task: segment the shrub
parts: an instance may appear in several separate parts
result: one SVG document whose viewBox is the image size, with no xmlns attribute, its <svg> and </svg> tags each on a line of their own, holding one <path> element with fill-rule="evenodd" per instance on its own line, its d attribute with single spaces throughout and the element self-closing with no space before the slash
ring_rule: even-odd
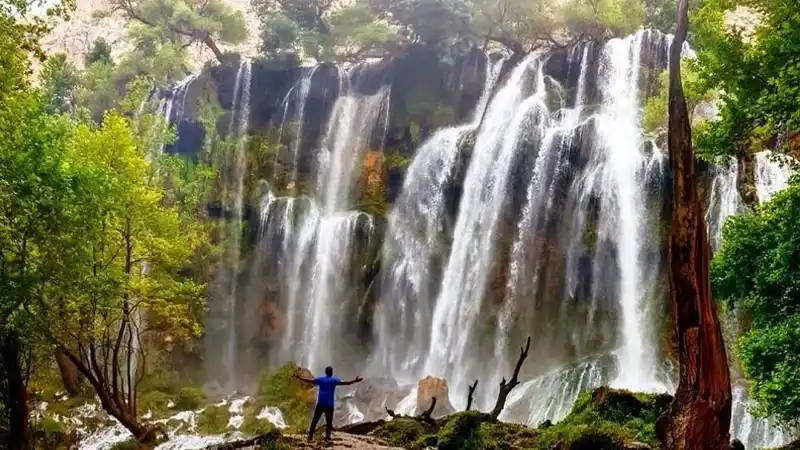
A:
<svg viewBox="0 0 800 450">
<path fill-rule="evenodd" d="M 201 389 L 186 387 L 181 389 L 175 401 L 175 407 L 179 410 L 184 411 L 199 409 L 205 401 L 205 395 Z"/>
</svg>

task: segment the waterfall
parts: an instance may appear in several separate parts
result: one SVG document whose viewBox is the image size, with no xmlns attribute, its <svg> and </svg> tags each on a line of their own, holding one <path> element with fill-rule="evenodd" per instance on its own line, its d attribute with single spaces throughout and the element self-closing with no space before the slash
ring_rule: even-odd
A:
<svg viewBox="0 0 800 450">
<path fill-rule="evenodd" d="M 738 162 L 735 158 L 731 157 L 726 160 L 722 160 L 714 164 L 711 171 L 712 179 L 711 190 L 708 202 L 708 209 L 706 215 L 706 221 L 708 226 L 711 249 L 715 251 L 719 249 L 722 241 L 722 230 L 726 219 L 732 215 L 737 214 L 740 210 L 742 202 L 738 189 L 738 181 L 739 171 Z"/>
<path fill-rule="evenodd" d="M 755 154 L 755 179 L 757 199 L 760 204 L 766 203 L 774 194 L 788 186 L 789 179 L 792 173 L 792 165 L 797 162 L 790 157 L 778 154 L 768 150 Z"/>
<path fill-rule="evenodd" d="M 353 319 L 344 316 L 343 310 L 353 295 L 352 288 L 358 267 L 352 265 L 354 256 L 369 246 L 374 227 L 372 216 L 352 209 L 357 176 L 367 150 L 373 149 L 372 143 L 383 140 L 388 120 L 390 89 L 386 85 L 371 95 L 358 94 L 351 86 L 350 78 L 357 78 L 361 65 L 346 71 L 340 70 L 340 90 L 318 149 L 314 191 L 311 197 L 282 198 L 283 208 L 276 208 L 270 194 L 262 199 L 261 222 L 262 231 L 269 222 L 280 230 L 274 233 L 281 236 L 266 251 L 278 260 L 282 309 L 286 315 L 286 326 L 276 360 L 291 360 L 317 371 L 332 363 L 337 349 L 349 347 L 338 339 L 346 334 L 344 330 Z M 298 156 L 302 138 L 303 112 L 315 69 L 305 75 L 293 89 L 297 104 L 298 128 L 292 144 L 293 161 L 292 178 L 296 178 Z"/>
<path fill-rule="evenodd" d="M 777 427 L 768 420 L 756 419 L 749 413 L 750 403 L 747 399 L 745 386 L 739 385 L 734 385 L 732 389 L 732 408 L 731 437 L 739 440 L 748 448 L 756 449 L 761 448 L 772 448 L 779 447 L 786 444 L 790 439 Z"/>
<path fill-rule="evenodd" d="M 542 67 L 543 61 L 537 54 L 525 58 L 512 72 L 508 80 L 490 102 L 476 137 L 463 185 L 463 193 L 453 235 L 452 249 L 444 273 L 434 308 L 431 326 L 431 342 L 425 362 L 425 372 L 451 380 L 453 392 L 465 392 L 468 384 L 472 381 L 470 375 L 486 364 L 473 357 L 472 346 L 476 345 L 476 321 L 483 308 L 483 300 L 489 279 L 488 275 L 495 248 L 499 218 L 505 203 L 512 163 L 522 133 L 528 126 L 543 120 L 545 111 Z M 526 97 L 523 90 L 524 83 L 530 72 L 534 73 L 539 88 L 535 94 Z"/>
<path fill-rule="evenodd" d="M 247 132 L 250 116 L 251 62 L 244 59 L 240 62 L 235 81 L 233 110 L 229 128 L 228 139 L 232 142 L 233 151 L 226 159 L 222 174 L 226 192 L 223 193 L 223 210 L 231 213 L 225 228 L 226 238 L 223 244 L 222 290 L 220 304 L 227 318 L 227 325 L 225 331 L 225 344 L 222 349 L 227 389 L 233 391 L 237 390 L 238 356 L 238 332 L 237 321 L 238 281 L 241 268 L 241 240 L 243 231 L 245 207 L 245 180 L 247 176 Z"/>
<path fill-rule="evenodd" d="M 311 81 L 319 66 L 315 66 L 300 80 L 296 99 L 297 121 L 295 133 L 292 146 L 292 169 L 291 182 L 297 182 L 298 162 L 300 147 L 302 142 L 303 136 L 304 115 L 306 103 L 311 87 Z"/>
<path fill-rule="evenodd" d="M 197 78 L 197 74 L 188 74 L 185 78 L 172 88 L 167 96 L 161 98 L 158 108 L 158 114 L 163 117 L 167 127 L 172 123 L 173 111 L 176 104 L 178 108 L 175 117 L 175 123 L 179 124 L 183 117 L 185 108 L 186 97 L 191 83 Z M 163 154 L 166 144 L 162 144 L 158 152 Z"/>
<path fill-rule="evenodd" d="M 392 265 L 382 273 L 381 292 L 383 299 L 376 308 L 375 319 L 376 348 L 373 355 L 373 372 L 387 370 L 394 378 L 413 383 L 424 361 L 430 339 L 430 330 L 436 286 L 432 285 L 432 275 L 442 263 L 448 244 L 444 238 L 448 191 L 459 159 L 459 146 L 467 136 L 475 131 L 480 124 L 505 59 L 501 58 L 492 63 L 487 63 L 482 94 L 477 103 L 470 123 L 437 131 L 419 148 L 407 171 L 400 197 L 395 202 L 388 218 L 388 229 L 383 241 L 382 259 Z M 402 341 L 395 336 L 405 336 Z"/>
</svg>

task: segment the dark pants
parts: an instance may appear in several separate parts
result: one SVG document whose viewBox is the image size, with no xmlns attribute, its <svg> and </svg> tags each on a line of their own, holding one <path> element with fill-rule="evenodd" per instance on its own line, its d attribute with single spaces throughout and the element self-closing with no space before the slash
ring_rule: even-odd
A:
<svg viewBox="0 0 800 450">
<path fill-rule="evenodd" d="M 331 438 L 334 407 L 332 406 L 326 406 L 317 404 L 313 416 L 308 435 L 308 439 L 312 441 L 317 424 L 324 413 L 326 422 L 325 434 L 326 440 Z"/>
</svg>

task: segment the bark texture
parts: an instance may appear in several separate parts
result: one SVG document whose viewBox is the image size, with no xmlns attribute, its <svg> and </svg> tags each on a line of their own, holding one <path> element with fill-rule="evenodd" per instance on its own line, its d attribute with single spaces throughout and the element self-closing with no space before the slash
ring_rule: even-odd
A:
<svg viewBox="0 0 800 450">
<path fill-rule="evenodd" d="M 26 377 L 22 364 L 22 347 L 15 333 L 9 331 L 0 337 L 0 361 L 6 380 L 5 380 L 8 421 L 9 429 L 7 445 L 9 450 L 27 450 L 32 449 L 29 422 L 29 411 L 27 397 Z"/>
<path fill-rule="evenodd" d="M 669 128 L 668 145 L 673 184 L 672 202 L 673 214 L 669 246 L 669 301 L 674 313 L 679 355 L 680 375 L 678 388 L 670 408 L 657 422 L 657 432 L 666 449 L 675 450 L 726 450 L 730 447 L 731 397 L 730 375 L 721 330 L 709 287 L 709 250 L 704 216 L 695 181 L 690 122 L 681 83 L 680 52 L 686 37 L 688 21 L 686 0 L 678 0 L 678 26 L 670 51 Z"/>
</svg>

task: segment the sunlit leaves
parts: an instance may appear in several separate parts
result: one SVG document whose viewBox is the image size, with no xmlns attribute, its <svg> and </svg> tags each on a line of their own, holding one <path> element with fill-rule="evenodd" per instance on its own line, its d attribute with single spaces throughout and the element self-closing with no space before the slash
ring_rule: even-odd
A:
<svg viewBox="0 0 800 450">
<path fill-rule="evenodd" d="M 752 382 L 750 391 L 758 406 L 757 411 L 765 415 L 771 415 L 790 425 L 797 425 L 800 418 L 800 397 L 797 393 L 797 384 L 800 380 L 800 349 L 796 346 L 800 335 L 800 186 L 796 177 L 788 189 L 779 193 L 768 203 L 760 207 L 754 212 L 732 217 L 725 225 L 723 246 L 714 258 L 712 266 L 712 284 L 716 298 L 732 307 L 744 309 L 752 321 L 751 327 L 741 338 L 738 346 L 739 354 L 745 373 Z"/>
</svg>

